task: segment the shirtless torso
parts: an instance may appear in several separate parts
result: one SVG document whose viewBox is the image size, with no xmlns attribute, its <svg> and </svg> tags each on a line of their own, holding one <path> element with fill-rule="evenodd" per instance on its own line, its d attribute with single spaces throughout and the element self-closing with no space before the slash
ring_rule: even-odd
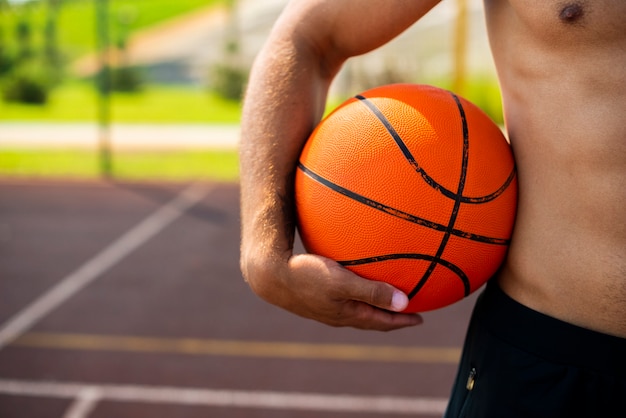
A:
<svg viewBox="0 0 626 418">
<path fill-rule="evenodd" d="M 507 262 L 500 276 L 500 285 L 510 296 L 531 308 L 574 324 L 626 338 L 626 2 L 615 0 L 596 0 L 578 1 L 486 0 L 485 4 L 492 49 L 502 88 L 508 133 L 513 146 L 519 171 L 520 195 L 516 226 Z"/>
<path fill-rule="evenodd" d="M 498 279 L 502 289 L 522 304 L 565 321 L 605 333 L 626 337 L 626 35 L 626 3 L 622 0 L 484 0 L 492 50 L 501 83 L 507 129 L 516 157 L 519 176 L 519 210 L 509 255 Z M 242 231 L 242 271 L 252 288 L 262 297 L 297 314 L 333 325 L 345 325 L 386 330 L 419 324 L 418 317 L 399 314 L 403 304 L 396 292 L 378 283 L 369 283 L 316 256 L 291 255 L 294 223 L 291 202 L 291 180 L 297 156 L 310 130 L 319 121 L 329 83 L 347 57 L 368 51 L 390 40 L 434 6 L 438 0 L 369 0 L 365 8 L 363 0 L 294 0 L 289 4 L 253 68 L 243 114 L 241 152 Z"/>
</svg>

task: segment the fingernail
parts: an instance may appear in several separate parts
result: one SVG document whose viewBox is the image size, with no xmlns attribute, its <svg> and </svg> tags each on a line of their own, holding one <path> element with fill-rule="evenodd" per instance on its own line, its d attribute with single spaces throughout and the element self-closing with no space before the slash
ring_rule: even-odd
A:
<svg viewBox="0 0 626 418">
<path fill-rule="evenodd" d="M 399 311 L 403 311 L 407 306 L 409 302 L 408 297 L 403 293 L 399 291 L 394 291 L 392 298 L 391 305 L 392 310 L 399 312 Z"/>
</svg>

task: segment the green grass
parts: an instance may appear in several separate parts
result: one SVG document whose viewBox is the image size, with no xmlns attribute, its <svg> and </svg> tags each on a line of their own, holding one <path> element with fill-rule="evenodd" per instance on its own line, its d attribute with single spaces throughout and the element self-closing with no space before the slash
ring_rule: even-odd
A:
<svg viewBox="0 0 626 418">
<path fill-rule="evenodd" d="M 113 121 L 127 123 L 238 123 L 240 118 L 240 104 L 222 99 L 214 94 L 200 88 L 161 86 L 147 86 L 142 92 L 133 94 L 123 93 L 114 93 L 111 97 L 111 116 Z M 97 93 L 91 84 L 74 82 L 63 84 L 52 92 L 49 103 L 43 106 L 0 102 L 0 121 L 45 121 L 80 122 L 97 120 L 98 110 Z"/>
<path fill-rule="evenodd" d="M 135 180 L 186 181 L 193 180 L 238 181 L 238 156 L 235 150 L 219 151 L 144 152 L 126 152 L 114 154 L 112 162 L 112 177 L 121 180 Z M 95 152 L 72 150 L 0 150 L 0 177 L 30 177 L 93 179 L 101 177 L 99 155 Z"/>
<path fill-rule="evenodd" d="M 111 42 L 115 43 L 126 34 L 164 21 L 171 18 L 202 8 L 226 2 L 224 0 L 109 0 L 109 14 L 110 36 Z M 63 0 L 58 14 L 57 27 L 58 33 L 57 38 L 64 53 L 71 59 L 96 50 L 96 12 L 94 0 Z M 40 47 L 43 43 L 44 29 L 48 11 L 46 0 L 19 5 L 0 11 L 0 26 L 2 30 L 4 39 L 10 48 L 15 48 L 14 34 L 17 22 L 24 19 L 32 25 L 33 44 Z"/>
</svg>

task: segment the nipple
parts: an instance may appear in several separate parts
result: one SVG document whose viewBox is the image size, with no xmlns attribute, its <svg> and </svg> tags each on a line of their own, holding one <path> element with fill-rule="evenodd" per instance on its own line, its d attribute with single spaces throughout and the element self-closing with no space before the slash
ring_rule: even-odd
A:
<svg viewBox="0 0 626 418">
<path fill-rule="evenodd" d="M 584 10 L 582 6 L 578 3 L 570 3 L 565 6 L 560 12 L 559 17 L 561 21 L 567 24 L 571 24 L 577 22 L 584 14 Z"/>
</svg>

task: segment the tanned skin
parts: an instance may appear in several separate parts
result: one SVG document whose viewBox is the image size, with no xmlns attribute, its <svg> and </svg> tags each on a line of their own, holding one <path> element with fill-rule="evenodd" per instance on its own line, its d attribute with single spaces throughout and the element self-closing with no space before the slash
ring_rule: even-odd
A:
<svg viewBox="0 0 626 418">
<path fill-rule="evenodd" d="M 626 104 L 626 4 L 623 0 L 485 0 L 485 12 L 492 50 L 501 85 L 507 130 L 516 158 L 519 183 L 519 208 L 508 257 L 496 279 L 507 294 L 528 307 L 573 324 L 612 335 L 626 337 Z M 261 297 L 296 314 L 334 326 L 349 326 L 367 329 L 389 330 L 421 324 L 420 315 L 400 313 L 407 304 L 406 295 L 389 285 L 363 279 L 330 260 L 313 255 L 293 255 L 294 232 L 293 181 L 297 159 L 305 140 L 321 118 L 330 82 L 348 58 L 379 47 L 416 22 L 439 1 L 433 0 L 294 0 L 285 9 L 253 67 L 244 105 L 241 146 L 242 273 L 254 291 Z"/>
</svg>

